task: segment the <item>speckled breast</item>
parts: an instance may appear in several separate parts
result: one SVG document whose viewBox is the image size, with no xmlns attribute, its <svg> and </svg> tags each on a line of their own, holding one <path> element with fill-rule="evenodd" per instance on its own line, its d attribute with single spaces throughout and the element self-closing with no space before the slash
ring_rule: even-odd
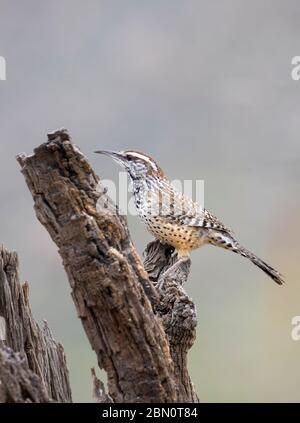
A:
<svg viewBox="0 0 300 423">
<path fill-rule="evenodd" d="M 172 209 L 169 204 L 162 201 L 162 190 L 150 190 L 144 187 L 135 190 L 135 204 L 140 217 L 154 237 L 172 246 L 177 250 L 188 251 L 198 248 L 205 243 L 205 237 L 202 229 L 198 227 L 179 224 L 176 220 L 172 218 L 171 213 Z"/>
<path fill-rule="evenodd" d="M 165 218 L 157 216 L 144 216 L 143 219 L 148 229 L 154 236 L 156 238 L 172 246 L 178 250 L 189 251 L 198 248 L 204 244 L 204 240 L 201 229 L 196 227 L 192 227 L 184 225 L 180 225 L 169 221 Z"/>
</svg>

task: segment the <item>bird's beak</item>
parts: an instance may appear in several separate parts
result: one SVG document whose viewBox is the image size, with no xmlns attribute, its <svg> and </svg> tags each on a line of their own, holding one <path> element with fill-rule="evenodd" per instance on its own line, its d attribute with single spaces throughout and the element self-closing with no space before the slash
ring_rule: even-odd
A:
<svg viewBox="0 0 300 423">
<path fill-rule="evenodd" d="M 118 152 L 113 151 L 109 150 L 97 150 L 99 151 L 95 151 L 94 153 L 106 155 L 114 157 L 120 156 L 122 155 Z"/>
<path fill-rule="evenodd" d="M 109 150 L 99 150 L 94 152 L 94 153 L 101 154 L 108 156 L 112 158 L 117 162 L 124 165 L 126 159 L 123 154 L 122 152 L 118 152 Z"/>
</svg>

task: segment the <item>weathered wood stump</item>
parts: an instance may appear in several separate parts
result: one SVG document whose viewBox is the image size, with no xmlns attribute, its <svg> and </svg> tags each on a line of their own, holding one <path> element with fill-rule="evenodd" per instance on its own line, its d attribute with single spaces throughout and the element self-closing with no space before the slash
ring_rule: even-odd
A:
<svg viewBox="0 0 300 423">
<path fill-rule="evenodd" d="M 187 354 L 195 339 L 196 317 L 195 306 L 182 287 L 189 275 L 190 261 L 179 262 L 170 247 L 156 241 L 149 244 L 145 252 L 145 261 L 143 265 L 132 243 L 125 218 L 118 213 L 118 208 L 114 205 L 85 157 L 73 143 L 65 129 L 48 135 L 48 141 L 37 148 L 32 156 L 20 155 L 18 159 L 28 187 L 33 197 L 36 214 L 39 220 L 45 227 L 56 244 L 69 280 L 76 309 L 92 347 L 96 354 L 100 368 L 104 368 L 108 376 L 108 395 L 104 391 L 103 386 L 93 373 L 94 396 L 98 401 L 131 402 L 198 402 L 197 396 L 187 370 Z M 41 376 L 44 370 L 39 370 Z"/>
<path fill-rule="evenodd" d="M 14 252 L 9 252 L 3 246 L 0 250 L 0 316 L 1 320 L 0 347 L 0 402 L 72 402 L 68 373 L 63 346 L 55 341 L 46 322 L 45 321 L 42 330 L 34 319 L 32 315 L 29 303 L 29 283 L 20 284 L 18 269 L 18 255 Z"/>
</svg>

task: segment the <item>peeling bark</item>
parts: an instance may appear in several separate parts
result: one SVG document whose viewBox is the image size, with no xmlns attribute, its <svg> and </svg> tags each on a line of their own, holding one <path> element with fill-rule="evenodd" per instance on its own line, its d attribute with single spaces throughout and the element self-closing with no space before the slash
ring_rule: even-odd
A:
<svg viewBox="0 0 300 423">
<path fill-rule="evenodd" d="M 95 402 L 102 403 L 112 403 L 112 399 L 110 398 L 108 394 L 106 394 L 105 387 L 103 383 L 96 375 L 95 369 L 93 368 L 91 369 L 92 383 L 92 395 Z"/>
</svg>

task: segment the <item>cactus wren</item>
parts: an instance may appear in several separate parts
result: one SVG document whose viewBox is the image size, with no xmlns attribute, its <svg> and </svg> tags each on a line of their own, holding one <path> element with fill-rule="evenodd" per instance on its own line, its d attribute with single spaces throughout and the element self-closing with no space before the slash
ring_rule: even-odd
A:
<svg viewBox="0 0 300 423">
<path fill-rule="evenodd" d="M 238 242 L 234 237 L 232 231 L 221 223 L 217 218 L 189 198 L 175 190 L 171 183 L 157 164 L 150 156 L 136 151 L 126 151 L 116 152 L 103 150 L 95 152 L 110 156 L 127 171 L 132 181 L 135 204 L 139 215 L 155 238 L 175 248 L 179 257 L 188 256 L 190 251 L 208 243 L 234 252 L 249 259 L 280 285 L 284 282 L 282 276 L 274 269 L 262 260 L 242 246 Z"/>
</svg>

